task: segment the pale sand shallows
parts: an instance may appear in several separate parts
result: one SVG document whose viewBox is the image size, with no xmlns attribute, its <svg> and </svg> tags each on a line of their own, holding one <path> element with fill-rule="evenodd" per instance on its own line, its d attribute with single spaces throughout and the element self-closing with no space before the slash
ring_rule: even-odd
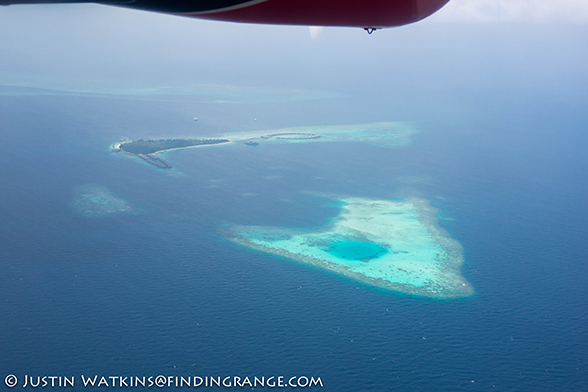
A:
<svg viewBox="0 0 588 392">
<path fill-rule="evenodd" d="M 89 218 L 101 218 L 114 216 L 122 214 L 134 214 L 139 213 L 126 200 L 117 197 L 111 194 L 107 188 L 101 185 L 95 184 L 84 184 L 74 189 L 74 198 L 72 201 L 72 208 L 80 215 Z"/>
<path fill-rule="evenodd" d="M 329 142 L 362 142 L 375 144 L 385 146 L 404 146 L 409 144 L 411 135 L 417 132 L 407 124 L 396 122 L 380 122 L 372 123 L 330 126 L 312 126 L 296 127 L 250 132 L 226 134 L 218 137 L 226 138 L 237 142 L 255 139 L 256 142 L 263 143 L 306 143 Z M 268 139 L 260 138 L 263 136 L 281 133 L 294 133 L 319 134 L 321 138 L 303 139 L 284 139 L 273 137 Z"/>
<path fill-rule="evenodd" d="M 360 198 L 344 198 L 340 200 L 343 204 L 340 214 L 326 227 L 315 229 L 297 229 L 231 225 L 223 227 L 221 231 L 231 240 L 242 245 L 325 269 L 372 286 L 411 295 L 443 299 L 473 296 L 474 290 L 470 283 L 460 274 L 464 259 L 461 245 L 437 224 L 436 211 L 427 200 L 415 198 L 403 201 L 376 200 Z M 343 257 L 332 250 L 345 243 L 386 249 L 383 253 L 374 254 L 369 257 L 348 255 Z"/>
</svg>

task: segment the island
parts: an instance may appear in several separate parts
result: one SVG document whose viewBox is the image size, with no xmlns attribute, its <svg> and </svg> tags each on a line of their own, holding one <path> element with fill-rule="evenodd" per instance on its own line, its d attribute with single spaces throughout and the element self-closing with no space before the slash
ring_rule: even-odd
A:
<svg viewBox="0 0 588 392">
<path fill-rule="evenodd" d="M 221 226 L 218 230 L 228 239 L 243 246 L 323 269 L 335 274 L 378 288 L 415 296 L 442 299 L 469 297 L 474 294 L 474 288 L 460 273 L 464 259 L 461 245 L 439 226 L 436 209 L 425 199 L 415 198 L 398 201 L 351 197 L 347 198 L 335 198 L 340 209 L 339 214 L 323 227 L 303 229 L 278 227 L 246 226 L 230 224 Z"/>
<path fill-rule="evenodd" d="M 168 150 L 198 146 L 227 143 L 231 141 L 227 139 L 173 139 L 148 140 L 141 139 L 119 143 L 113 147 L 132 154 L 151 154 L 163 151 Z"/>
<path fill-rule="evenodd" d="M 114 144 L 112 148 L 113 153 L 122 151 L 131 154 L 135 155 L 147 162 L 159 168 L 166 169 L 172 168 L 171 164 L 163 159 L 154 155 L 158 152 L 182 148 L 229 143 L 231 142 L 228 139 L 174 139 L 170 139 L 149 140 L 142 139 L 131 141 L 125 141 Z"/>
<path fill-rule="evenodd" d="M 135 156 L 160 169 L 168 169 L 173 168 L 171 164 L 155 154 L 160 152 L 185 148 L 219 145 L 233 143 L 234 148 L 241 145 L 251 147 L 287 143 L 311 143 L 334 142 L 362 142 L 387 147 L 394 147 L 405 146 L 409 144 L 411 135 L 417 132 L 409 124 L 390 122 L 371 123 L 346 125 L 294 127 L 262 131 L 254 131 L 225 134 L 217 138 L 198 139 L 194 138 L 173 138 L 153 140 L 149 139 L 129 140 L 125 138 L 111 145 L 113 153 L 123 152 Z"/>
</svg>

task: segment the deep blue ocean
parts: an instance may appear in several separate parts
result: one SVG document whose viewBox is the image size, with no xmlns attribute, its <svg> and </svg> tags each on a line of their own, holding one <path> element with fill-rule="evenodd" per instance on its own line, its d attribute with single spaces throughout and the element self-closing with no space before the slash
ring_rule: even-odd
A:
<svg viewBox="0 0 588 392">
<path fill-rule="evenodd" d="M 33 89 L 1 87 L 6 94 L 0 97 L 0 373 L 0 391 L 6 375 L 119 375 L 242 376 L 301 375 L 321 377 L 325 391 L 588 391 L 588 191 L 587 116 L 566 103 L 497 101 L 481 96 L 457 110 L 421 109 L 409 111 L 398 102 L 372 102 L 366 97 L 267 103 L 209 103 L 186 97 L 124 97 L 71 94 L 44 95 Z M 225 223 L 295 227 L 319 227 L 339 212 L 332 203 L 307 192 L 388 199 L 416 195 L 429 199 L 442 216 L 441 225 L 463 245 L 466 259 L 462 272 L 477 290 L 473 298 L 446 301 L 417 298 L 375 289 L 327 272 L 244 248 L 222 238 L 217 229 Z M 417 132 L 409 146 L 392 148 L 360 143 L 290 143 L 250 147 L 233 145 L 172 151 L 162 154 L 175 168 L 165 172 L 136 159 L 110 153 L 110 145 L 122 138 L 198 136 L 306 125 L 335 125 L 408 119 Z M 139 214 L 96 218 L 81 217 L 72 206 L 76 186 L 98 184 L 134 206 Z"/>
</svg>

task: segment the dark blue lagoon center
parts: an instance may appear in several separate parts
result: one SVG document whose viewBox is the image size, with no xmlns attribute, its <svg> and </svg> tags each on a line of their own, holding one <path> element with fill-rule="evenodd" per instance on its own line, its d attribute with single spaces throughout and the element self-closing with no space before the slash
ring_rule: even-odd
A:
<svg viewBox="0 0 588 392">
<path fill-rule="evenodd" d="M 339 258 L 349 260 L 356 260 L 366 262 L 380 257 L 390 252 L 386 247 L 385 247 L 376 243 L 363 241 L 351 240 L 343 240 L 335 243 L 326 248 L 327 253 Z"/>
</svg>

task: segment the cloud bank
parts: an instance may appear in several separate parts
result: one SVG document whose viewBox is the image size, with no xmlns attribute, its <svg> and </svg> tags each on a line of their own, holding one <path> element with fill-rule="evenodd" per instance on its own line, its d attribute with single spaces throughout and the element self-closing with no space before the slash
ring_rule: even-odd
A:
<svg viewBox="0 0 588 392">
<path fill-rule="evenodd" d="M 588 0 L 452 0 L 435 16 L 438 21 L 495 22 L 561 22 L 588 23 Z"/>
</svg>

